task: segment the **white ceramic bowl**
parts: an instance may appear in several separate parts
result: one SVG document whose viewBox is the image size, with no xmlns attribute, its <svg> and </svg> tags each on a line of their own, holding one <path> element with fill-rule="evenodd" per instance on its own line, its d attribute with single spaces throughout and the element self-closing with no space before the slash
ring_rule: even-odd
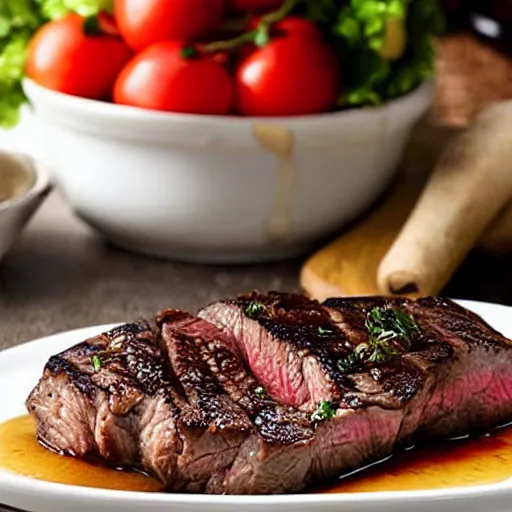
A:
<svg viewBox="0 0 512 512">
<path fill-rule="evenodd" d="M 367 108 L 307 117 L 268 119 L 182 115 L 149 111 L 71 97 L 45 89 L 28 80 L 23 85 L 43 129 L 56 179 L 78 215 L 120 247 L 147 254 L 182 260 L 215 263 L 242 263 L 280 259 L 307 251 L 320 239 L 338 230 L 369 206 L 383 191 L 394 175 L 412 127 L 430 104 L 433 86 L 427 83 L 409 95 L 379 108 Z"/>
<path fill-rule="evenodd" d="M 24 155 L 0 150 L 0 260 L 5 255 L 19 234 L 50 191 L 49 176 L 45 169 L 31 158 Z"/>
</svg>

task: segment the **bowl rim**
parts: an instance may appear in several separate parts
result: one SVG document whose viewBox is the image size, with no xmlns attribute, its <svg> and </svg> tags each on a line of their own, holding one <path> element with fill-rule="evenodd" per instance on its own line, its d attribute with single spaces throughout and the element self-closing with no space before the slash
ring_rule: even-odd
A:
<svg viewBox="0 0 512 512">
<path fill-rule="evenodd" d="M 85 113 L 90 116 L 96 115 L 113 118 L 118 121 L 177 122 L 203 126 L 212 124 L 236 127 L 248 127 L 258 124 L 285 124 L 295 126 L 314 124 L 319 122 L 334 121 L 364 115 L 377 115 L 431 93 L 433 88 L 434 79 L 426 79 L 410 92 L 380 105 L 371 105 L 324 113 L 298 116 L 248 117 L 233 115 L 211 115 L 167 112 L 116 104 L 111 102 L 79 97 L 53 90 L 40 85 L 26 76 L 23 80 L 23 88 L 32 104 L 32 97 L 36 95 L 52 105 L 58 105 L 63 108 Z"/>
<path fill-rule="evenodd" d="M 30 202 L 36 198 L 49 193 L 52 187 L 50 179 L 50 174 L 46 167 L 29 155 L 21 152 L 1 149 L 0 156 L 9 158 L 20 167 L 25 166 L 34 177 L 32 185 L 23 193 L 19 196 L 8 199 L 0 202 L 0 213 L 10 209 L 19 207 Z"/>
</svg>

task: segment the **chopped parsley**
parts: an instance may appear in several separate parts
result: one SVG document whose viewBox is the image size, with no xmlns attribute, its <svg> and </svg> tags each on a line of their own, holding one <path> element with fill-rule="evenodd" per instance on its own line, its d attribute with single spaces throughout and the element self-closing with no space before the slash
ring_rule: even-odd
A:
<svg viewBox="0 0 512 512">
<path fill-rule="evenodd" d="M 101 368 L 102 366 L 102 362 L 99 356 L 98 355 L 94 355 L 93 357 L 92 355 L 91 362 L 93 367 L 96 372 L 98 372 Z"/>
<path fill-rule="evenodd" d="M 331 403 L 327 401 L 321 401 L 318 405 L 317 409 L 313 413 L 311 417 L 311 422 L 320 422 L 325 421 L 335 416 L 335 411 L 333 408 Z"/>
</svg>

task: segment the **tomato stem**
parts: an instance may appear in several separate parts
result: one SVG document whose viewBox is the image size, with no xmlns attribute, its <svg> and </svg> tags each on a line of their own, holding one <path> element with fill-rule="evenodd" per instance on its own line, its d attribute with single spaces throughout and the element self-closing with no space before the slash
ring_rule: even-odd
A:
<svg viewBox="0 0 512 512">
<path fill-rule="evenodd" d="M 256 29 L 244 33 L 230 40 L 214 42 L 204 46 L 203 50 L 208 53 L 213 53 L 217 52 L 230 51 L 238 48 L 243 45 L 256 42 L 262 34 L 269 34 L 272 25 L 286 18 L 297 6 L 303 0 L 284 0 L 282 6 L 278 9 L 262 17 Z"/>
</svg>

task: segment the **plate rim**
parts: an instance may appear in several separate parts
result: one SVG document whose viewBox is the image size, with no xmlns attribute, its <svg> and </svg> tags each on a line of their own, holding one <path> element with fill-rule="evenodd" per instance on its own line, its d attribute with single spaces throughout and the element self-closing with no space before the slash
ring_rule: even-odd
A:
<svg viewBox="0 0 512 512">
<path fill-rule="evenodd" d="M 512 479 L 492 484 L 425 490 L 369 492 L 365 493 L 301 494 L 268 495 L 219 495 L 135 492 L 110 490 L 54 483 L 38 480 L 0 469 L 0 490 L 5 489 L 15 493 L 29 494 L 33 496 L 43 496 L 54 499 L 83 500 L 90 502 L 115 502 L 120 505 L 131 503 L 162 505 L 260 506 L 299 505 L 324 505 L 373 504 L 377 503 L 388 504 L 393 502 L 410 503 L 428 499 L 438 501 L 495 497 L 512 493 Z M 103 325 L 84 327 L 65 331 L 32 340 L 0 352 L 0 369 L 3 360 L 9 357 L 16 357 L 16 353 L 28 351 L 32 345 L 56 341 L 61 338 L 87 332 L 102 332 L 123 323 L 118 322 Z M 458 303 L 471 310 L 471 306 L 500 309 L 512 311 L 512 306 L 490 302 L 453 299 Z"/>
</svg>

